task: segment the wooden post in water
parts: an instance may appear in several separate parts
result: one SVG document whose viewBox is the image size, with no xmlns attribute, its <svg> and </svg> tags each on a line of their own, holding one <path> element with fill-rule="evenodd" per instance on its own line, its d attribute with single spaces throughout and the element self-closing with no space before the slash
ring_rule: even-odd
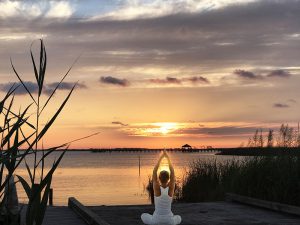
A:
<svg viewBox="0 0 300 225">
<path fill-rule="evenodd" d="M 53 188 L 50 188 L 49 195 L 49 206 L 53 206 Z"/>
<path fill-rule="evenodd" d="M 140 153 L 139 156 L 139 177 L 140 175 L 140 169 L 141 165 L 140 160 Z"/>
</svg>

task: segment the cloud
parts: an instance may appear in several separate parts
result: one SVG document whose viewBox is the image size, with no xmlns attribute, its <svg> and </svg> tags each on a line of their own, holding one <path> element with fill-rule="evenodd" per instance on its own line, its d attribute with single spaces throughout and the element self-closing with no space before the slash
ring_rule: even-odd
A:
<svg viewBox="0 0 300 225">
<path fill-rule="evenodd" d="M 49 9 L 45 16 L 45 17 L 52 18 L 68 18 L 72 15 L 73 11 L 73 9 L 69 2 L 67 1 L 51 1 L 50 4 Z"/>
<path fill-rule="evenodd" d="M 71 82 L 63 82 L 59 85 L 58 89 L 63 90 L 71 90 L 73 87 L 75 83 Z M 52 82 L 54 83 L 49 83 L 47 86 L 47 88 L 53 89 L 60 83 L 58 82 Z M 77 83 L 76 87 L 78 88 L 85 89 L 88 87 L 83 83 Z"/>
<path fill-rule="evenodd" d="M 172 77 L 166 77 L 165 79 L 159 78 L 151 79 L 147 80 L 151 83 L 160 84 L 182 84 L 184 82 L 190 82 L 194 84 L 200 83 L 204 84 L 208 84 L 210 83 L 208 79 L 204 77 L 200 76 L 199 77 L 195 76 L 191 77 L 178 78 Z"/>
<path fill-rule="evenodd" d="M 14 84 L 15 88 L 17 85 L 18 87 L 14 93 L 17 95 L 23 95 L 27 94 L 27 91 L 26 90 L 20 82 L 12 83 L 13 82 L 9 82 L 7 83 L 1 83 L 0 86 L 0 91 L 5 92 L 7 92 Z M 24 83 L 28 90 L 32 93 L 37 93 L 38 91 L 38 87 L 36 83 L 29 81 L 25 81 L 22 83 Z M 57 86 L 58 82 L 55 82 L 44 85 L 43 93 L 47 95 L 51 94 L 55 87 Z M 58 88 L 58 90 L 71 90 L 71 89 L 75 83 L 69 82 L 62 82 Z M 87 88 L 87 86 L 86 85 L 82 83 L 78 83 L 76 87 L 82 89 Z"/>
<path fill-rule="evenodd" d="M 262 80 L 266 78 L 277 78 L 275 77 L 282 78 L 288 78 L 292 75 L 289 72 L 289 71 L 281 69 L 276 70 L 272 70 L 264 74 L 260 75 L 250 71 L 238 69 L 234 71 L 234 74 L 241 78 L 245 80 Z"/>
<path fill-rule="evenodd" d="M 44 89 L 44 93 L 48 95 L 50 95 L 56 87 L 57 86 L 59 82 L 53 82 L 48 84 L 47 84 Z M 57 89 L 60 90 L 71 90 L 75 84 L 76 83 L 70 82 L 64 82 L 60 83 L 60 84 Z M 86 89 L 88 87 L 83 83 L 77 83 L 76 88 L 82 89 Z"/>
<path fill-rule="evenodd" d="M 249 71 L 243 70 L 237 69 L 239 70 L 235 70 L 234 73 L 236 75 L 241 78 L 243 78 L 253 80 L 259 80 L 264 78 L 260 75 L 258 75 L 254 73 Z"/>
<path fill-rule="evenodd" d="M 130 85 L 129 81 L 126 79 L 121 79 L 110 76 L 104 76 L 100 78 L 100 82 L 106 84 L 121 86 L 125 87 Z"/>
<path fill-rule="evenodd" d="M 275 103 L 274 102 L 273 107 L 278 108 L 286 108 L 291 107 L 287 104 L 283 103 Z"/>
<path fill-rule="evenodd" d="M 28 93 L 21 83 L 17 82 L 18 83 L 7 82 L 9 83 L 4 83 L 0 84 L 0 90 L 3 92 L 7 92 L 14 84 L 14 87 L 18 86 L 18 87 L 14 93 L 17 95 L 23 95 Z M 38 87 L 35 83 L 28 81 L 24 81 L 24 83 L 28 90 L 32 93 L 36 93 L 38 91 Z"/>
<path fill-rule="evenodd" d="M 191 81 L 189 82 L 196 83 L 200 83 L 209 84 L 210 82 L 207 78 L 200 76 L 199 77 L 195 76 L 194 77 L 184 78 L 182 79 L 184 80 Z"/>
<path fill-rule="evenodd" d="M 276 77 L 285 78 L 289 78 L 291 75 L 288 71 L 279 69 L 280 70 L 274 70 L 270 72 L 267 76 L 268 77 Z"/>
<path fill-rule="evenodd" d="M 17 8 L 19 7 L 20 3 L 21 2 L 15 1 L 11 1 L 5 0 L 7 1 L 1 1 L 0 4 L 0 17 L 10 17 L 16 15 L 18 11 Z"/>
<path fill-rule="evenodd" d="M 294 99 L 289 99 L 287 101 L 292 103 L 296 103 L 298 102 Z"/>
<path fill-rule="evenodd" d="M 155 79 L 149 79 L 150 84 L 151 83 L 162 84 L 181 84 L 181 80 L 173 77 L 167 77 L 164 79 L 157 78 Z"/>
<path fill-rule="evenodd" d="M 119 74 L 124 77 L 138 77 L 144 80 L 154 75 L 163 80 L 166 76 L 175 77 L 179 74 L 207 74 L 211 82 L 223 84 L 218 78 L 229 73 L 235 68 L 255 68 L 259 71 L 264 71 L 266 67 L 271 68 L 277 68 L 281 65 L 283 69 L 297 65 L 300 54 L 298 50 L 298 40 L 300 13 L 300 1 L 283 2 L 279 1 L 260 1 L 247 4 L 227 4 L 221 7 L 193 12 L 186 10 L 153 18 L 139 18 L 128 20 L 116 20 L 112 18 L 104 20 L 87 20 L 75 16 L 76 12 L 69 19 L 59 23 L 52 18 L 44 17 L 40 20 L 14 20 L 15 16 L 2 21 L 0 29 L 0 38 L 4 39 L 0 54 L 0 58 L 3 59 L 14 52 L 19 52 L 21 48 L 27 51 L 26 47 L 35 37 L 45 37 L 52 55 L 57 56 L 51 60 L 57 69 L 62 68 L 67 60 L 71 61 L 72 56 L 83 51 L 86 53 L 81 58 L 85 65 L 79 69 L 91 78 L 97 69 L 98 76 L 106 76 L 106 74 Z M 0 68 L 4 68 L 7 64 L 5 60 L 0 60 Z M 214 43 L 232 43 L 232 45 L 218 45 Z M 150 71 L 158 68 L 162 69 L 158 73 Z M 25 68 L 24 73 L 29 73 L 29 69 Z M 260 80 L 242 77 L 248 80 Z M 170 74 L 169 69 L 175 71 Z"/>
<path fill-rule="evenodd" d="M 171 133 L 173 134 L 184 135 L 201 135 L 220 136 L 233 136 L 248 135 L 253 133 L 257 128 L 255 127 L 247 127 L 233 126 L 229 126 L 209 127 L 201 126 L 199 127 L 185 128 L 181 128 L 177 130 L 172 131 Z"/>
<path fill-rule="evenodd" d="M 191 0 L 187 1 L 177 0 L 154 0 L 150 1 L 138 0 L 132 1 L 124 0 L 126 1 L 119 1 L 122 2 L 120 7 L 114 10 L 108 12 L 103 15 L 99 15 L 94 17 L 93 19 L 101 19 L 130 20 L 140 18 L 152 18 L 169 15 L 181 13 L 190 13 L 203 12 L 211 10 L 215 10 L 232 4 L 247 3 L 255 0 L 225 0 L 227 1 L 219 0 Z"/>
<path fill-rule="evenodd" d="M 128 126 L 130 124 L 125 124 L 119 121 L 113 121 L 112 124 L 115 124 L 123 126 Z"/>
<path fill-rule="evenodd" d="M 31 20 L 37 18 L 56 18 L 54 19 L 61 18 L 69 18 L 73 14 L 74 10 L 73 6 L 72 6 L 70 1 L 62 0 L 40 1 L 33 1 L 27 0 L 29 1 L 8 0 L 0 1 L 0 18 L 21 18 L 27 20 Z"/>
</svg>

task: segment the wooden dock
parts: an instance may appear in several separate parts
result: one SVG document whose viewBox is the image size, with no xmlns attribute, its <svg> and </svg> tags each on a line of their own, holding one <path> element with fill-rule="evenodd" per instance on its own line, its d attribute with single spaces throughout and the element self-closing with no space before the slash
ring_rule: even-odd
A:
<svg viewBox="0 0 300 225">
<path fill-rule="evenodd" d="M 270 210 L 232 202 L 221 201 L 219 202 L 187 203 L 181 203 L 173 204 L 172 211 L 176 214 L 181 215 L 182 219 L 182 225 L 259 225 L 296 225 L 300 224 L 300 217 L 285 213 L 282 213 Z M 60 206 L 48 207 L 43 225 L 51 225 L 55 224 L 64 225 L 83 225 L 87 224 L 92 225 L 143 225 L 140 216 L 143 213 L 153 213 L 154 209 L 154 205 L 134 205 L 112 206 L 84 206 L 74 198 L 69 198 L 69 207 L 65 206 Z"/>
<path fill-rule="evenodd" d="M 86 223 L 74 212 L 68 207 L 66 206 L 56 206 L 54 207 L 49 207 L 48 206 L 43 224 L 44 225 L 56 225 L 54 224 L 61 225 L 86 225 Z"/>
<path fill-rule="evenodd" d="M 209 202 L 205 203 L 191 203 L 173 204 L 173 210 L 174 214 L 179 214 L 182 218 L 182 225 L 256 225 L 296 225 L 300 224 L 300 217 L 287 214 L 284 214 L 272 211 L 231 202 Z M 154 207 L 150 205 L 141 205 L 137 206 L 103 206 L 87 207 L 90 209 L 110 225 L 141 225 L 143 224 L 140 218 L 140 215 L 145 212 L 149 213 L 153 213 Z"/>
<path fill-rule="evenodd" d="M 45 217 L 43 223 L 43 225 L 86 225 L 82 218 L 69 208 L 70 207 L 64 206 L 48 206 L 46 212 Z M 21 216 L 21 225 L 25 225 L 25 221 L 26 205 L 22 207 Z"/>
</svg>

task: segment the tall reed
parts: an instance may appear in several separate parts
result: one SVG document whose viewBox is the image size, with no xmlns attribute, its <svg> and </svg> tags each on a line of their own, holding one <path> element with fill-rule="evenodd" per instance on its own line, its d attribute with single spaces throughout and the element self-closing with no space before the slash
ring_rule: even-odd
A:
<svg viewBox="0 0 300 225">
<path fill-rule="evenodd" d="M 14 72 L 20 83 L 12 86 L 4 97 L 0 102 L 0 109 L 2 124 L 0 127 L 1 140 L 0 138 L 0 209 L 0 223 L 7 225 L 18 224 L 19 220 L 14 220 L 15 215 L 11 215 L 7 200 L 10 193 L 3 191 L 9 183 L 10 178 L 14 175 L 16 170 L 21 163 L 25 164 L 28 174 L 29 182 L 22 177 L 17 175 L 19 181 L 22 185 L 28 197 L 28 203 L 26 211 L 26 225 L 41 225 L 43 221 L 49 196 L 53 175 L 64 155 L 70 143 L 65 143 L 45 149 L 39 149 L 40 144 L 44 137 L 59 115 L 68 101 L 76 85 L 76 82 L 56 111 L 50 118 L 46 124 L 42 126 L 40 120 L 45 109 L 59 87 L 69 73 L 73 65 L 69 69 L 49 95 L 45 95 L 47 99 L 43 100 L 42 96 L 45 90 L 44 85 L 47 63 L 47 56 L 45 46 L 43 40 L 40 40 L 40 49 L 37 63 L 32 50 L 30 48 L 30 56 L 32 63 L 35 82 L 37 89 L 37 93 L 31 91 L 21 77 L 11 59 L 11 65 Z M 22 110 L 16 113 L 13 109 L 15 93 L 18 88 L 24 88 L 32 102 Z M 57 149 L 64 149 L 60 155 L 49 170 L 45 172 L 45 161 L 49 155 Z M 34 161 L 32 165 L 29 165 L 26 160 L 27 155 L 33 155 Z M 42 157 L 37 154 L 39 150 L 42 150 Z M 35 118 L 33 119 L 31 114 L 35 114 Z M 38 176 L 37 170 L 41 171 Z"/>
</svg>

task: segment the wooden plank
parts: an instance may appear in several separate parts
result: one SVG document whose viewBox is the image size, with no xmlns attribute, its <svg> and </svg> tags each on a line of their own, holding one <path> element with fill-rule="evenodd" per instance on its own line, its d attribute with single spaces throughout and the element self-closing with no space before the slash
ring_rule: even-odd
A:
<svg viewBox="0 0 300 225">
<path fill-rule="evenodd" d="M 83 205 L 76 199 L 74 197 L 70 197 L 68 202 L 68 206 L 88 224 L 91 225 L 111 225 L 102 219 L 95 213 L 94 212 Z"/>
<path fill-rule="evenodd" d="M 56 224 L 63 225 L 84 225 L 86 224 L 79 216 L 75 214 L 72 210 L 65 206 L 56 206 L 54 207 L 47 207 L 47 209 L 44 221 L 43 220 L 43 225 L 52 225 Z"/>
<path fill-rule="evenodd" d="M 53 225 L 57 224 L 62 225 L 86 225 L 86 223 L 77 215 L 69 208 L 66 206 L 59 206 L 49 207 L 48 205 L 45 215 L 42 225 Z M 21 205 L 21 224 L 24 225 L 25 223 L 27 205 Z"/>
<path fill-rule="evenodd" d="M 182 219 L 181 225 L 256 225 L 300 225 L 300 217 L 288 214 L 279 213 L 274 211 L 264 209 L 243 204 L 239 204 L 232 202 L 225 202 L 221 201 L 219 202 L 186 203 L 176 203 L 172 204 L 172 210 L 175 215 L 180 215 Z M 111 225 L 143 225 L 141 218 L 141 213 L 148 213 L 153 214 L 154 208 L 152 205 L 124 205 L 122 206 L 90 206 L 88 207 Z"/>
<path fill-rule="evenodd" d="M 226 193 L 226 200 L 237 202 L 254 206 L 256 206 L 272 210 L 279 212 L 287 213 L 295 215 L 300 216 L 300 207 L 274 202 L 258 199 L 245 196 L 239 195 L 232 193 Z"/>
</svg>

